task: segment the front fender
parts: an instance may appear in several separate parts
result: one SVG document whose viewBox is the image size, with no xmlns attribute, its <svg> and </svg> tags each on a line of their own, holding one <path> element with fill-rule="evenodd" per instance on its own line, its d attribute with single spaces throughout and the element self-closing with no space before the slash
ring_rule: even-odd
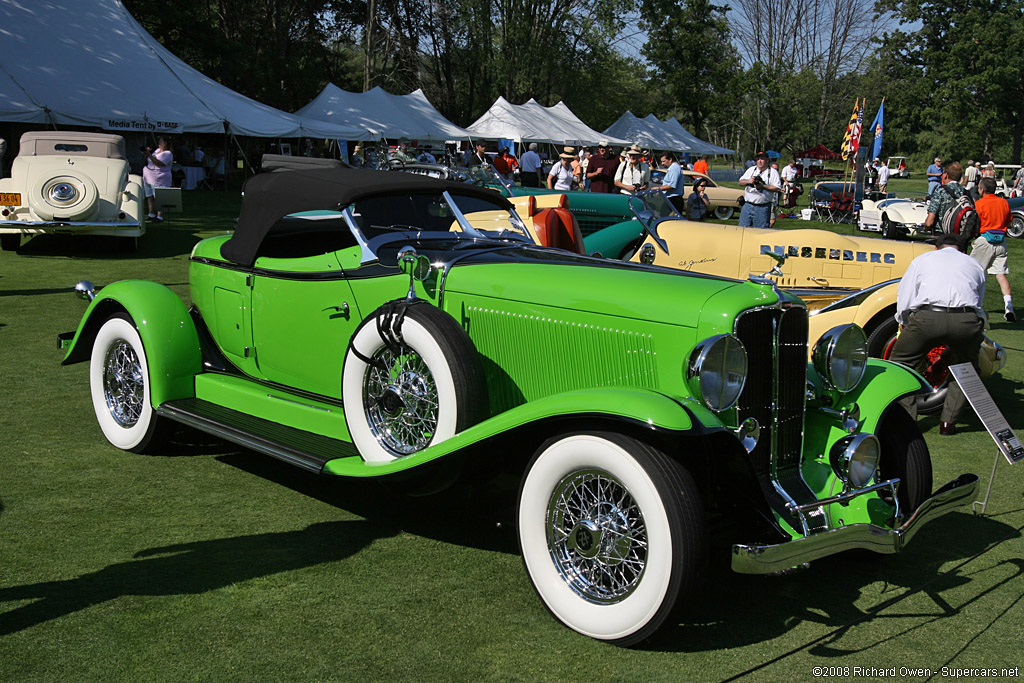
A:
<svg viewBox="0 0 1024 683">
<path fill-rule="evenodd" d="M 201 370 L 202 364 L 198 335 L 193 322 L 182 300 L 166 286 L 151 281 L 135 280 L 113 283 L 103 288 L 92 301 L 84 314 L 62 364 L 69 364 L 88 360 L 91 354 L 92 344 L 99 329 L 110 316 L 120 312 L 130 315 L 139 333 L 146 351 L 150 375 L 152 405 L 156 407 L 168 400 L 195 397 L 194 378 Z"/>
<path fill-rule="evenodd" d="M 482 422 L 440 443 L 403 458 L 384 462 L 365 462 L 358 455 L 328 460 L 322 472 L 333 475 L 364 477 L 392 474 L 424 464 L 486 440 L 525 426 L 554 418 L 603 416 L 612 419 L 622 419 L 654 429 L 685 432 L 721 429 L 722 425 L 706 408 L 690 401 L 684 402 L 660 393 L 636 388 L 599 388 L 556 394 L 520 405 Z"/>
<path fill-rule="evenodd" d="M 865 416 L 862 431 L 876 432 L 880 420 L 891 403 L 903 397 L 914 394 L 933 391 L 932 387 L 917 373 L 899 364 L 869 357 L 864 378 L 855 390 L 844 395 L 839 405 L 847 405 L 855 402 L 861 407 L 861 414 Z"/>
</svg>

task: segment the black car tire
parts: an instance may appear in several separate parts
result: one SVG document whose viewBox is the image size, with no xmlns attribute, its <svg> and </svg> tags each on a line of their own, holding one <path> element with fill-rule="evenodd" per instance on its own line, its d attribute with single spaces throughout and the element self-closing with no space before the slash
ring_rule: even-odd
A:
<svg viewBox="0 0 1024 683">
<path fill-rule="evenodd" d="M 404 353 L 396 353 L 385 341 L 378 326 L 378 317 L 386 324 L 388 304 L 364 320 L 352 338 L 343 368 L 342 393 L 345 416 L 351 438 L 364 460 L 382 462 L 405 456 L 442 441 L 478 422 L 487 414 L 487 395 L 482 368 L 476 351 L 466 333 L 451 316 L 427 303 L 407 305 L 400 327 Z M 366 359 L 372 359 L 376 365 L 367 364 Z"/>
<path fill-rule="evenodd" d="M 6 234 L 0 235 L 0 250 L 7 251 L 15 251 L 20 247 L 21 237 L 21 233 L 16 233 L 14 234 Z"/>
<path fill-rule="evenodd" d="M 735 208 L 730 206 L 716 206 L 713 211 L 715 218 L 722 220 L 727 220 L 731 219 L 735 212 Z"/>
<path fill-rule="evenodd" d="M 679 598 L 695 591 L 707 556 L 707 530 L 699 492 L 687 469 L 645 443 L 615 433 L 589 432 L 562 435 L 543 444 L 530 462 L 520 488 L 517 507 L 517 533 L 526 571 L 539 597 L 552 615 L 566 626 L 592 638 L 626 647 L 649 637 L 660 626 Z"/>
<path fill-rule="evenodd" d="M 139 453 L 152 451 L 163 442 L 163 437 L 157 437 L 169 424 L 166 419 L 158 417 L 151 404 L 151 390 L 146 352 L 141 338 L 131 317 L 124 313 L 118 313 L 107 319 L 99 329 L 93 342 L 90 360 L 90 388 L 94 410 L 101 430 L 110 443 L 120 449 Z"/>
<path fill-rule="evenodd" d="M 883 238 L 890 239 L 899 239 L 901 235 L 899 229 L 887 216 L 883 215 L 882 219 L 881 234 Z"/>
<path fill-rule="evenodd" d="M 1011 237 L 1016 238 L 1021 238 L 1024 234 L 1024 213 L 1013 212 L 1011 215 L 1011 223 L 1007 230 L 1007 234 Z"/>
<path fill-rule="evenodd" d="M 932 466 L 928 449 L 923 436 L 916 423 L 899 404 L 893 404 L 883 418 L 876 433 L 881 446 L 881 453 L 879 463 L 879 480 L 883 481 L 899 477 L 900 483 L 897 493 L 901 511 L 905 516 L 911 514 L 930 496 L 932 488 Z"/>
</svg>

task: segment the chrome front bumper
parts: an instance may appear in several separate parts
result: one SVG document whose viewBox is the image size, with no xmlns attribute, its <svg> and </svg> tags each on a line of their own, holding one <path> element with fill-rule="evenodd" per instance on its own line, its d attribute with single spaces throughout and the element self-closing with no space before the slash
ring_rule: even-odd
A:
<svg viewBox="0 0 1024 683">
<path fill-rule="evenodd" d="M 967 504 L 975 495 L 979 479 L 977 475 L 968 473 L 962 475 L 939 489 L 897 528 L 890 529 L 870 524 L 852 524 L 776 545 L 733 545 L 732 569 L 738 573 L 751 574 L 769 574 L 789 569 L 804 563 L 850 549 L 865 549 L 884 554 L 892 554 L 900 551 L 925 524 L 960 506 Z"/>
<path fill-rule="evenodd" d="M 61 220 L 47 221 L 0 220 L 0 234 L 18 233 L 23 234 L 71 234 L 137 237 L 144 235 L 145 231 L 142 221 L 103 222 L 99 221 L 65 221 Z"/>
</svg>

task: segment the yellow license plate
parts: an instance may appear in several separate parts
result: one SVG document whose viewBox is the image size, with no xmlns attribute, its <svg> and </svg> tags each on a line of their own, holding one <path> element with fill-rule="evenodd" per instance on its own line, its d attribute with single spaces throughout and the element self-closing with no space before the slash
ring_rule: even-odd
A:
<svg viewBox="0 0 1024 683">
<path fill-rule="evenodd" d="M 21 206 L 21 193 L 0 193 L 0 205 L 11 206 Z"/>
</svg>

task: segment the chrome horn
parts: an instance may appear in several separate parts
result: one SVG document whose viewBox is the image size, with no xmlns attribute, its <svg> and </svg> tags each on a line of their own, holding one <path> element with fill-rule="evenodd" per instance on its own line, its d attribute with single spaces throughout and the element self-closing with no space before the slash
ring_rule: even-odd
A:
<svg viewBox="0 0 1024 683">
<path fill-rule="evenodd" d="M 74 290 L 79 297 L 91 302 L 95 297 L 95 288 L 92 282 L 83 279 L 74 286 Z"/>
</svg>

